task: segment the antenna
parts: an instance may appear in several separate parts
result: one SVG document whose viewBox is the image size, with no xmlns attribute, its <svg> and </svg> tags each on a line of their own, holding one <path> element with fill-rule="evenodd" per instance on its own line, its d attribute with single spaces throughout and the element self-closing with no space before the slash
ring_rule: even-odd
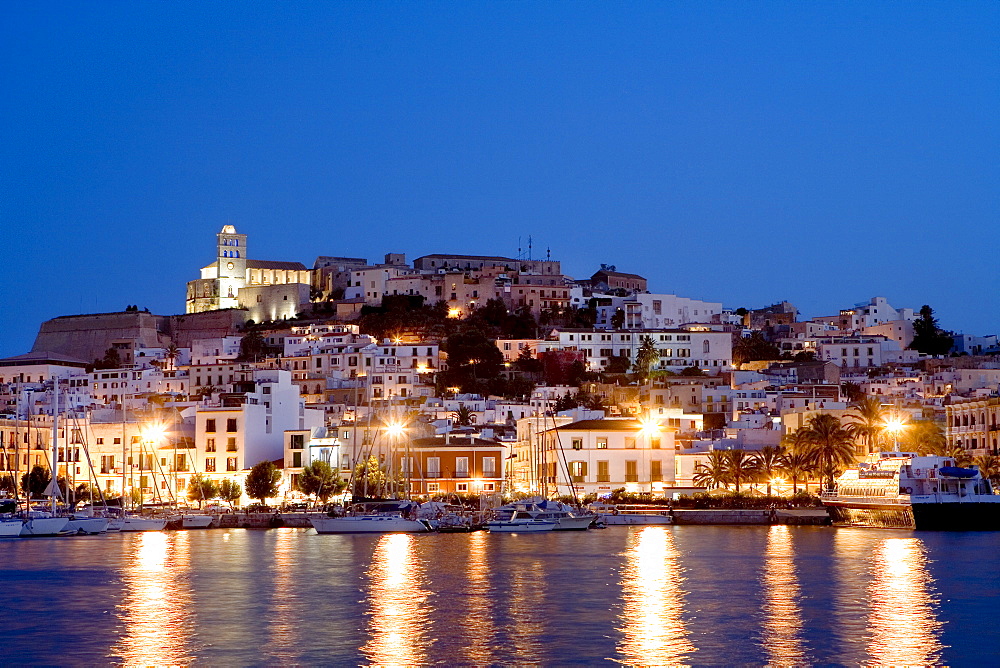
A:
<svg viewBox="0 0 1000 668">
<path fill-rule="evenodd" d="M 532 258 L 532 238 L 529 234 L 528 239 L 528 260 L 530 261 Z"/>
</svg>

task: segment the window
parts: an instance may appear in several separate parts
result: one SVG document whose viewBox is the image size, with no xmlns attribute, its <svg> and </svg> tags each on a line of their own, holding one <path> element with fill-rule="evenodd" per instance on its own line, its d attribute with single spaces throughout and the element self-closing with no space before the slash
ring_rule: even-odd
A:
<svg viewBox="0 0 1000 668">
<path fill-rule="evenodd" d="M 468 492 L 468 483 L 457 483 L 456 488 L 457 488 L 457 492 Z"/>
<path fill-rule="evenodd" d="M 208 433 L 212 433 L 216 432 L 216 419 L 207 419 L 205 425 L 205 431 Z"/>
<path fill-rule="evenodd" d="M 227 432 L 233 433 L 238 431 L 237 426 L 237 418 L 227 418 Z"/>
<path fill-rule="evenodd" d="M 483 490 L 486 492 L 494 492 L 495 490 L 495 483 L 484 483 L 483 486 Z"/>
<path fill-rule="evenodd" d="M 441 476 L 440 461 L 440 457 L 428 457 L 426 461 L 427 469 L 427 477 L 437 478 Z"/>
<path fill-rule="evenodd" d="M 97 438 L 96 440 L 96 444 L 99 445 L 103 445 L 104 443 L 104 438 Z"/>
<path fill-rule="evenodd" d="M 205 452 L 216 452 L 215 438 L 207 438 L 206 441 L 206 445 Z"/>
<path fill-rule="evenodd" d="M 456 457 L 456 469 L 455 473 L 456 477 L 463 478 L 469 477 L 469 457 Z"/>
<path fill-rule="evenodd" d="M 205 468 L 206 472 L 216 472 L 216 458 L 206 458 L 205 463 Z"/>
<path fill-rule="evenodd" d="M 233 457 L 227 459 L 227 471 L 237 471 L 237 458 Z"/>
<path fill-rule="evenodd" d="M 662 462 L 658 460 L 654 460 L 650 462 L 651 467 L 650 470 L 650 477 L 651 481 L 655 482 L 659 482 L 663 480 L 662 471 Z"/>
<path fill-rule="evenodd" d="M 660 437 L 652 437 L 650 440 L 650 445 L 651 449 L 661 449 L 661 441 Z"/>
<path fill-rule="evenodd" d="M 301 450 L 304 446 L 304 434 L 291 434 L 290 437 L 290 449 L 296 449 Z"/>
<path fill-rule="evenodd" d="M 292 467 L 296 468 L 302 466 L 302 452 L 292 452 Z"/>
<path fill-rule="evenodd" d="M 596 449 L 608 449 L 608 437 L 596 437 Z"/>
<path fill-rule="evenodd" d="M 587 474 L 587 462 L 579 461 L 571 461 L 569 465 L 570 474 L 572 482 L 584 482 Z"/>
<path fill-rule="evenodd" d="M 625 449 L 636 449 L 636 437 L 625 437 Z"/>
<path fill-rule="evenodd" d="M 227 451 L 236 451 L 237 447 L 236 438 L 234 437 L 227 437 Z"/>
<path fill-rule="evenodd" d="M 572 450 L 582 450 L 583 446 L 583 439 L 578 438 L 574 438 L 572 441 Z"/>
<path fill-rule="evenodd" d="M 427 483 L 427 490 L 429 493 L 438 492 L 440 488 L 440 484 L 438 483 Z"/>
<path fill-rule="evenodd" d="M 600 483 L 603 482 L 610 482 L 609 461 L 597 461 L 597 471 L 596 482 Z"/>
<path fill-rule="evenodd" d="M 484 457 L 482 461 L 483 477 L 495 477 L 496 473 L 496 457 Z"/>
<path fill-rule="evenodd" d="M 637 460 L 625 460 L 625 482 L 638 482 L 637 464 Z"/>
</svg>

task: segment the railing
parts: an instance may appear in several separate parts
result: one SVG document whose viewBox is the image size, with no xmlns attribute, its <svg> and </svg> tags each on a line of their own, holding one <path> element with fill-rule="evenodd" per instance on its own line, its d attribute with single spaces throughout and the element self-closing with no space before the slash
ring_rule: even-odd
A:
<svg viewBox="0 0 1000 668">
<path fill-rule="evenodd" d="M 429 471 L 424 474 L 425 479 L 426 478 L 441 478 L 442 476 L 441 472 L 439 471 Z"/>
<path fill-rule="evenodd" d="M 470 473 L 467 471 L 456 471 L 454 474 L 454 478 L 470 478 Z"/>
</svg>

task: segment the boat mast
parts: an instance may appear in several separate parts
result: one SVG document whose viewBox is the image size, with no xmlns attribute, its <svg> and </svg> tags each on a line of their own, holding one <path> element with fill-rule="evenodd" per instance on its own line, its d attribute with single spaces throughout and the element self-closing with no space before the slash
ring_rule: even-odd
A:
<svg viewBox="0 0 1000 668">
<path fill-rule="evenodd" d="M 58 491 L 58 430 L 59 398 L 58 377 L 54 375 L 53 380 L 52 421 L 52 459 L 50 489 L 51 493 L 50 498 L 50 504 L 52 515 L 56 515 L 56 495 Z"/>
</svg>

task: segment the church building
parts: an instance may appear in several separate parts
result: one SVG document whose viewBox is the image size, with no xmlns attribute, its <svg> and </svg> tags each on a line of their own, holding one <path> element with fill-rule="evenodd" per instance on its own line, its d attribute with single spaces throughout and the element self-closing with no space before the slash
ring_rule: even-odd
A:
<svg viewBox="0 0 1000 668">
<path fill-rule="evenodd" d="M 233 308 L 245 308 L 249 310 L 248 318 L 258 321 L 295 317 L 301 304 L 309 301 L 310 272 L 302 263 L 252 260 L 247 256 L 247 235 L 238 233 L 233 225 L 225 225 L 217 236 L 217 256 L 213 263 L 201 269 L 201 278 L 187 283 L 186 312 L 191 313 Z"/>
</svg>

